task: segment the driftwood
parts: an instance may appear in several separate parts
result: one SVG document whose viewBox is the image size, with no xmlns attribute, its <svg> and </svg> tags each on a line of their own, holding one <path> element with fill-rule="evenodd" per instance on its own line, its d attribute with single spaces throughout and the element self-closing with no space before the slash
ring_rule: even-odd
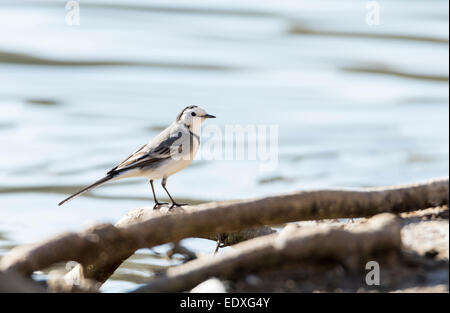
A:
<svg viewBox="0 0 450 313">
<path fill-rule="evenodd" d="M 184 206 L 181 208 L 176 208 L 169 211 L 167 206 L 163 206 L 160 210 L 155 210 L 153 208 L 144 208 L 134 209 L 130 211 L 114 225 L 117 227 L 122 228 L 126 228 L 132 225 L 148 221 L 159 216 L 163 216 L 168 214 L 185 212 L 190 213 L 194 208 L 189 206 Z M 265 226 L 260 226 L 258 227 L 253 227 L 245 229 L 238 229 L 237 231 L 225 232 L 221 234 L 221 242 L 223 246 L 228 246 L 260 236 L 266 235 L 275 232 L 272 228 Z M 213 240 L 217 240 L 217 233 L 212 232 L 210 233 L 200 233 L 195 237 L 198 237 Z M 172 241 L 171 239 L 166 242 Z"/>
<path fill-rule="evenodd" d="M 164 277 L 154 279 L 148 284 L 139 288 L 134 292 L 179 292 L 187 290 L 212 277 L 219 277 L 227 280 L 237 274 L 241 276 L 249 273 L 253 273 L 262 269 L 266 270 L 288 265 L 292 263 L 297 264 L 302 261 L 311 261 L 332 260 L 346 265 L 346 267 L 354 270 L 358 268 L 364 269 L 363 261 L 367 262 L 368 258 L 382 252 L 401 249 L 401 226 L 396 215 L 385 213 L 371 218 L 365 223 L 359 225 L 350 231 L 327 227 L 314 229 L 294 229 L 278 234 L 269 235 L 257 238 L 235 245 L 233 250 L 220 255 L 203 257 L 179 266 L 168 269 Z"/>
<path fill-rule="evenodd" d="M 448 178 L 415 184 L 380 188 L 333 190 L 303 191 L 283 195 L 237 201 L 212 202 L 193 207 L 176 208 L 167 215 L 167 207 L 157 211 L 147 208 L 132 211 L 114 226 L 109 224 L 95 226 L 81 233 L 67 233 L 33 245 L 20 247 L 3 258 L 0 266 L 3 270 L 16 272 L 27 275 L 56 263 L 70 260 L 79 262 L 82 266 L 71 271 L 65 278 L 75 283 L 86 278 L 104 282 L 122 262 L 140 248 L 150 247 L 169 242 L 176 242 L 184 238 L 193 237 L 215 238 L 216 234 L 233 232 L 250 228 L 303 220 L 363 217 L 371 216 L 384 212 L 406 212 L 444 204 L 448 204 Z"/>
<path fill-rule="evenodd" d="M 166 215 L 167 221 L 158 220 L 161 213 L 147 208 L 132 211 L 116 224 L 119 227 L 141 223 L 149 223 L 148 230 L 153 227 L 156 232 L 160 231 L 168 237 L 165 242 L 174 241 L 191 236 L 198 237 L 202 235 L 202 228 L 210 239 L 216 240 L 216 233 L 244 229 L 244 231 L 220 235 L 223 245 L 229 245 L 256 237 L 255 232 L 259 235 L 264 235 L 268 233 L 268 229 L 262 230 L 257 228 L 252 231 L 245 231 L 250 227 L 268 225 L 305 220 L 371 216 L 383 212 L 403 212 L 412 211 L 442 204 L 448 204 L 449 178 L 444 178 L 406 185 L 352 190 L 334 190 L 302 191 L 284 195 L 249 200 L 216 202 L 204 204 L 195 208 L 185 207 L 179 211 L 186 212 L 180 219 L 172 219 Z M 123 261 L 135 252 L 131 246 L 122 258 L 113 258 L 104 265 L 99 262 L 94 263 L 91 267 L 76 268 L 66 275 L 67 280 L 78 281 L 84 278 L 94 279 L 101 282 L 106 281 Z M 187 231 L 195 231 L 180 237 L 176 237 L 184 230 L 187 225 Z M 173 231 L 176 238 L 170 238 Z M 207 231 L 209 226 L 212 231 Z"/>
</svg>

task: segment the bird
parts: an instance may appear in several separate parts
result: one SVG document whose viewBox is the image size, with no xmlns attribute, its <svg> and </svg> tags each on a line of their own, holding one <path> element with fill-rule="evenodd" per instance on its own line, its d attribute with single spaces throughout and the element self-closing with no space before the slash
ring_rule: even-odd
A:
<svg viewBox="0 0 450 313">
<path fill-rule="evenodd" d="M 161 179 L 161 185 L 169 197 L 172 203 L 169 210 L 176 206 L 188 205 L 184 203 L 177 203 L 170 194 L 166 187 L 168 177 L 180 171 L 188 166 L 193 160 L 198 150 L 200 143 L 200 126 L 206 119 L 217 118 L 207 113 L 200 107 L 195 105 L 191 105 L 184 108 L 177 116 L 174 122 L 159 134 L 137 150 L 116 166 L 107 172 L 105 176 L 60 202 L 59 206 L 87 192 L 108 182 L 133 177 L 143 177 L 149 180 L 151 187 L 155 204 L 153 209 L 157 209 L 160 205 L 169 204 L 165 202 L 159 202 L 156 197 L 153 182 L 155 180 Z"/>
</svg>

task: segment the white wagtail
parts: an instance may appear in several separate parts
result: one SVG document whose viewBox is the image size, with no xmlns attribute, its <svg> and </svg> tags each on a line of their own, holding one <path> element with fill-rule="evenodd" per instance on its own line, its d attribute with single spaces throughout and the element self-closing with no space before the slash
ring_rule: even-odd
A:
<svg viewBox="0 0 450 313">
<path fill-rule="evenodd" d="M 188 166 L 193 160 L 198 150 L 200 142 L 200 124 L 208 118 L 216 118 L 213 115 L 207 114 L 205 110 L 197 106 L 188 106 L 179 113 L 175 121 L 167 128 L 149 142 L 137 150 L 118 165 L 109 171 L 104 177 L 71 196 L 59 203 L 61 205 L 75 198 L 92 189 L 108 182 L 130 177 L 145 177 L 149 179 L 152 190 L 155 203 L 154 209 L 163 204 L 156 199 L 153 183 L 154 179 L 162 179 L 162 186 L 172 202 L 170 209 L 176 206 L 186 205 L 177 203 L 172 197 L 166 188 L 167 178 L 172 175 Z"/>
</svg>

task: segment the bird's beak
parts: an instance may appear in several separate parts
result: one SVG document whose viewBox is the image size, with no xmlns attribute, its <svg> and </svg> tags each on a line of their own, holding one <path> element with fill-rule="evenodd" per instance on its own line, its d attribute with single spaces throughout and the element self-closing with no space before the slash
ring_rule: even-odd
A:
<svg viewBox="0 0 450 313">
<path fill-rule="evenodd" d="M 206 114 L 202 117 L 207 118 L 216 118 L 216 116 L 208 114 Z"/>
</svg>

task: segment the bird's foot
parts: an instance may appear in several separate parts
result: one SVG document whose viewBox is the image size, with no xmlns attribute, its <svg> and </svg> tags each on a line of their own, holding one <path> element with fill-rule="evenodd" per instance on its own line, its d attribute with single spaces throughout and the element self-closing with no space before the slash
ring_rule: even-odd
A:
<svg viewBox="0 0 450 313">
<path fill-rule="evenodd" d="M 167 202 L 156 202 L 153 208 L 153 210 L 159 209 L 159 207 L 163 205 L 168 204 Z"/>
<path fill-rule="evenodd" d="M 181 203 L 173 202 L 169 209 L 170 211 L 173 207 L 177 206 L 175 207 L 179 207 L 184 206 L 189 204 L 185 203 Z"/>
</svg>

